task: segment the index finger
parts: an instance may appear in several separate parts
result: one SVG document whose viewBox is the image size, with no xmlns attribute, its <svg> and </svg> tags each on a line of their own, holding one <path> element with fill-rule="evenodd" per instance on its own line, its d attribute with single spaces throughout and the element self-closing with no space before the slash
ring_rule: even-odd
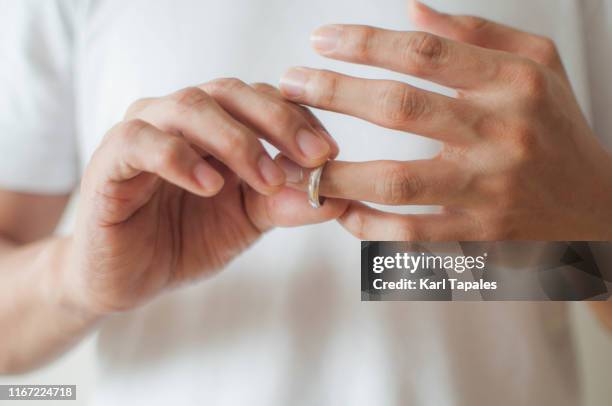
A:
<svg viewBox="0 0 612 406">
<path fill-rule="evenodd" d="M 565 76 L 565 71 L 558 51 L 554 42 L 549 38 L 532 33 L 519 30 L 512 27 L 476 16 L 447 14 L 436 10 L 416 0 L 412 0 L 410 10 L 412 19 L 420 28 L 437 35 L 486 48 L 499 50 L 517 54 L 549 67 Z"/>
<path fill-rule="evenodd" d="M 310 38 L 316 51 L 327 57 L 340 60 L 380 67 L 426 79 L 448 87 L 459 89 L 474 88 L 495 79 L 501 65 L 509 57 L 505 53 L 458 42 L 423 32 L 401 32 L 360 25 L 327 25 L 315 30 Z"/>
</svg>

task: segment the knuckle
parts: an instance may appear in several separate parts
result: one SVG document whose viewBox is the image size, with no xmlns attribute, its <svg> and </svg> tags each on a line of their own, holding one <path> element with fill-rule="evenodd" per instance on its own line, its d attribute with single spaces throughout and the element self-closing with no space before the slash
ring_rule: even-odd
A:
<svg viewBox="0 0 612 406">
<path fill-rule="evenodd" d="M 148 123 L 142 120 L 138 119 L 133 119 L 122 122 L 117 128 L 117 130 L 114 134 L 114 136 L 121 139 L 121 142 L 130 142 L 131 139 L 140 135 L 149 125 Z"/>
<path fill-rule="evenodd" d="M 521 162 L 529 161 L 537 156 L 539 147 L 539 139 L 537 131 L 532 126 L 525 124 L 516 127 L 512 139 L 512 149 L 514 153 L 513 155 Z"/>
<path fill-rule="evenodd" d="M 557 63 L 559 60 L 559 56 L 556 44 L 551 38 L 545 37 L 539 37 L 537 41 L 534 42 L 535 50 L 534 49 L 535 58 L 537 61 L 547 66 Z"/>
<path fill-rule="evenodd" d="M 124 118 L 132 117 L 139 113 L 143 110 L 150 104 L 153 99 L 154 98 L 142 98 L 137 100 L 130 104 L 130 105 L 126 111 Z"/>
<path fill-rule="evenodd" d="M 265 93 L 274 93 L 278 90 L 275 87 L 267 83 L 263 82 L 258 82 L 250 84 L 252 85 L 250 86 L 257 91 L 259 91 Z"/>
<path fill-rule="evenodd" d="M 318 89 L 316 94 L 314 97 L 314 104 L 321 106 L 334 106 L 338 97 L 339 89 L 339 78 L 337 74 L 329 71 L 322 70 L 317 72 L 315 76 L 315 80 L 317 84 L 316 89 Z"/>
<path fill-rule="evenodd" d="M 488 112 L 483 112 L 483 113 L 474 118 L 472 125 L 474 132 L 481 137 L 492 136 L 505 133 L 504 125 L 498 118 L 491 114 L 488 114 Z"/>
<path fill-rule="evenodd" d="M 426 33 L 414 33 L 407 36 L 404 46 L 400 48 L 402 57 L 404 63 L 411 66 L 416 64 L 417 69 L 422 68 L 428 70 L 435 69 L 444 63 L 447 58 L 448 52 L 446 43 L 440 38 L 434 35 Z"/>
<path fill-rule="evenodd" d="M 372 42 L 373 44 L 373 39 L 376 34 L 376 30 L 372 27 L 366 26 L 362 26 L 364 27 L 359 27 L 352 30 L 352 37 L 350 43 L 354 44 L 353 45 L 353 53 L 356 58 L 361 61 L 368 61 L 370 57 Z"/>
<path fill-rule="evenodd" d="M 225 131 L 223 131 L 223 136 L 220 138 L 218 148 L 220 153 L 225 157 L 231 156 L 240 158 L 247 156 L 247 149 L 246 136 L 240 130 L 236 129 L 228 129 Z"/>
<path fill-rule="evenodd" d="M 221 78 L 215 79 L 207 83 L 204 87 L 212 94 L 219 94 L 228 93 L 247 86 L 243 81 L 237 78 L 231 77 L 226 78 Z"/>
<path fill-rule="evenodd" d="M 210 96 L 203 90 L 197 87 L 188 87 L 177 92 L 170 96 L 171 98 L 180 112 L 187 112 L 195 110 L 199 110 L 206 107 L 210 104 L 211 100 Z"/>
<path fill-rule="evenodd" d="M 158 168 L 163 169 L 169 168 L 177 164 L 183 158 L 182 154 L 183 148 L 183 142 L 179 139 L 172 137 L 168 137 L 166 141 L 163 143 L 162 147 L 158 153 L 157 157 L 156 162 Z"/>
<path fill-rule="evenodd" d="M 528 100 L 532 101 L 541 101 L 547 93 L 548 87 L 548 81 L 545 73 L 542 68 L 532 61 L 523 60 L 514 67 L 519 87 L 524 93 Z"/>
<path fill-rule="evenodd" d="M 401 164 L 392 164 L 381 172 L 382 179 L 376 183 L 376 194 L 381 201 L 386 204 L 395 205 L 405 204 L 416 199 L 420 194 L 423 188 L 421 178 L 415 175 L 407 172 Z"/>
<path fill-rule="evenodd" d="M 425 113 L 427 109 L 427 102 L 421 93 L 403 84 L 395 83 L 386 87 L 383 91 L 382 97 L 378 98 L 381 100 L 381 116 L 387 125 L 393 128 L 402 128 L 409 122 L 421 118 Z"/>
</svg>

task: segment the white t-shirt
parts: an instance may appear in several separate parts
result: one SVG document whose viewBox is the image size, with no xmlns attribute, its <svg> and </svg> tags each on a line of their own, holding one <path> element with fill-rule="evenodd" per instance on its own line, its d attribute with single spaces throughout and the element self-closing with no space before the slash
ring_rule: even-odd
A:
<svg viewBox="0 0 612 406">
<path fill-rule="evenodd" d="M 536 404 L 575 405 L 579 396 L 572 341 L 568 329 L 566 307 L 558 303 L 360 303 L 360 243 L 333 222 L 321 225 L 271 231 L 215 278 L 163 295 L 136 311 L 110 317 L 99 329 L 99 382 L 93 405 L 173 404 L 250 405 L 419 405 Z M 404 0 L 230 0 L 132 0 L 0 1 L 0 188 L 58 194 L 75 189 L 81 172 L 106 131 L 121 118 L 129 103 L 140 97 L 161 95 L 218 77 L 236 76 L 248 82 L 267 81 L 275 84 L 283 71 L 292 64 L 322 67 L 364 77 L 401 79 L 436 91 L 440 89 L 422 81 L 377 69 L 327 60 L 310 51 L 309 31 L 324 23 L 361 23 L 397 29 L 410 29 Z M 496 0 L 433 0 L 429 3 L 446 11 L 480 15 L 556 39 L 580 101 L 602 140 L 612 146 L 612 83 L 610 79 L 612 3 L 601 0 L 535 0 L 519 2 Z M 350 117 L 321 112 L 317 113 L 341 145 L 341 160 L 422 159 L 434 154 L 440 146 L 426 138 L 389 131 Z"/>
</svg>

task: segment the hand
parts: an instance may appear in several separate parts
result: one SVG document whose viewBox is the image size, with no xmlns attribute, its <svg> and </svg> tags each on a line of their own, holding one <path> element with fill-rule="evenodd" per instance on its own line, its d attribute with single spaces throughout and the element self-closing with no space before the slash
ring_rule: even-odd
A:
<svg viewBox="0 0 612 406">
<path fill-rule="evenodd" d="M 264 149 L 258 137 L 264 138 L 301 165 L 313 167 L 338 154 L 337 146 L 313 115 L 304 108 L 280 99 L 272 86 L 261 84 L 249 86 L 236 79 L 221 79 L 200 86 L 185 89 L 165 97 L 139 100 L 130 107 L 123 121 L 109 131 L 88 166 L 83 179 L 77 225 L 71 246 L 72 258 L 67 277 L 75 304 L 100 314 L 133 308 L 167 287 L 207 275 L 220 269 L 249 246 L 264 232 L 275 226 L 291 226 L 320 222 L 336 218 L 346 209 L 345 201 L 332 201 L 322 210 L 310 209 L 304 193 L 284 187 L 285 175 Z"/>
<path fill-rule="evenodd" d="M 366 26 L 346 25 L 325 26 L 314 32 L 312 38 L 315 49 L 326 57 L 385 68 L 426 79 L 457 90 L 457 97 L 448 97 L 394 81 L 361 79 L 323 70 L 292 68 L 281 80 L 281 91 L 286 98 L 310 106 L 355 116 L 385 127 L 423 135 L 444 142 L 441 152 L 432 159 L 402 162 L 383 161 L 358 163 L 330 162 L 323 173 L 321 195 L 393 205 L 443 205 L 442 213 L 427 215 L 399 215 L 382 212 L 355 201 L 339 220 L 348 230 L 361 239 L 380 240 L 492 240 L 518 239 L 612 240 L 612 158 L 594 136 L 577 103 L 553 41 L 478 18 L 443 14 L 413 1 L 412 15 L 417 24 L 442 36 L 421 32 L 395 32 Z M 297 186 L 303 187 L 304 171 L 281 156 L 280 161 Z"/>
</svg>

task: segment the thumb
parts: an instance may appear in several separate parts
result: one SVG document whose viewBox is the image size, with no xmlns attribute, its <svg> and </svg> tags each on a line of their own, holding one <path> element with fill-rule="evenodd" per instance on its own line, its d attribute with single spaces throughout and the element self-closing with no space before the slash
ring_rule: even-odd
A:
<svg viewBox="0 0 612 406">
<path fill-rule="evenodd" d="M 308 202 L 306 193 L 286 187 L 274 195 L 268 196 L 262 195 L 243 183 L 246 213 L 254 224 L 262 233 L 276 227 L 293 227 L 324 222 L 336 219 L 343 214 L 347 207 L 349 202 L 345 200 L 327 198 L 322 206 L 317 209 L 312 208 Z"/>
</svg>

